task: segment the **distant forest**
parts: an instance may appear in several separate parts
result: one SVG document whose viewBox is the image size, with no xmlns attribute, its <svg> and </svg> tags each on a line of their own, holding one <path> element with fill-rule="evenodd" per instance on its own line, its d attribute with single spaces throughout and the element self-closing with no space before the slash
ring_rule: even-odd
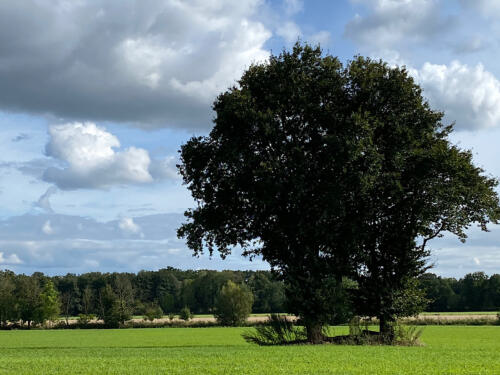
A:
<svg viewBox="0 0 500 375">
<path fill-rule="evenodd" d="M 213 313 L 219 291 L 228 280 L 246 286 L 254 295 L 253 313 L 286 312 L 284 286 L 270 271 L 239 271 L 183 270 L 167 268 L 156 271 L 141 271 L 137 273 L 108 273 L 92 272 L 79 275 L 71 274 L 50 277 L 38 272 L 30 276 L 15 274 L 11 271 L 0 271 L 0 311 L 3 300 L 22 305 L 38 297 L 49 280 L 52 282 L 59 295 L 61 316 L 77 316 L 81 314 L 98 314 L 102 308 L 102 295 L 105 290 L 111 288 L 115 294 L 125 299 L 134 315 L 141 315 L 151 305 L 160 306 L 164 314 L 177 313 L 186 306 L 195 314 L 208 314 Z M 439 277 L 431 273 L 426 273 L 419 278 L 420 288 L 424 289 L 429 300 L 427 311 L 477 311 L 498 310 L 500 306 L 500 273 L 489 277 L 481 271 L 467 275 L 460 279 Z"/>
</svg>

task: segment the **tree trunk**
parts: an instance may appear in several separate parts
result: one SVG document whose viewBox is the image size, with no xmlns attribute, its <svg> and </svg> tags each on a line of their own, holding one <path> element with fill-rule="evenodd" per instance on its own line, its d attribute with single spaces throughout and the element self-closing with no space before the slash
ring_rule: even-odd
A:
<svg viewBox="0 0 500 375">
<path fill-rule="evenodd" d="M 313 344 L 319 344 L 323 342 L 324 337 L 322 333 L 322 328 L 323 328 L 322 324 L 315 322 L 306 325 L 307 341 Z"/>
<path fill-rule="evenodd" d="M 393 317 L 383 315 L 385 316 L 379 316 L 380 326 L 380 333 L 382 341 L 387 344 L 393 344 L 395 338 L 394 321 L 395 321 Z"/>
</svg>

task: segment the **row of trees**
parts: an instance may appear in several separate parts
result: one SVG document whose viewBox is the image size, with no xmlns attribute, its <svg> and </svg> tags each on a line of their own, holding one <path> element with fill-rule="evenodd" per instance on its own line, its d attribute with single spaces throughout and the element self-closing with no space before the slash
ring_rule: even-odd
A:
<svg viewBox="0 0 500 375">
<path fill-rule="evenodd" d="M 3 326 L 9 321 L 16 321 L 21 320 L 26 323 L 30 328 L 32 324 L 44 323 L 47 320 L 54 320 L 58 318 L 60 313 L 60 304 L 59 293 L 54 286 L 53 280 L 46 280 L 42 285 L 38 276 L 14 275 L 11 271 L 0 272 L 0 322 Z"/>
<path fill-rule="evenodd" d="M 5 324 L 9 321 L 23 320 L 29 325 L 60 317 L 81 316 L 85 317 L 96 316 L 103 319 L 112 326 L 129 319 L 132 315 L 145 315 L 156 317 L 171 313 L 178 313 L 184 308 L 196 313 L 216 313 L 224 324 L 231 325 L 242 319 L 231 315 L 235 310 L 259 313 L 285 312 L 289 310 L 284 297 L 286 287 L 268 271 L 196 271 L 168 268 L 157 271 L 142 271 L 138 273 L 91 273 L 50 277 L 38 272 L 31 276 L 17 275 L 10 271 L 0 271 L 0 321 Z M 496 310 L 500 308 L 500 274 L 488 276 L 483 271 L 465 275 L 462 279 L 440 277 L 429 272 L 419 277 L 415 286 L 427 304 L 426 311 L 477 311 Z M 342 323 L 355 313 L 347 304 L 344 314 L 333 318 L 330 323 Z M 227 295 L 226 299 L 220 297 L 222 290 Z M 352 288 L 356 289 L 356 282 L 350 281 Z M 243 308 L 233 309 L 239 303 Z"/>
<path fill-rule="evenodd" d="M 144 315 L 159 316 L 163 314 L 179 313 L 184 307 L 195 314 L 210 313 L 226 309 L 220 303 L 220 295 L 225 285 L 228 296 L 232 293 L 241 293 L 245 295 L 245 311 L 258 313 L 281 312 L 285 310 L 284 291 L 283 283 L 279 281 L 268 271 L 184 271 L 172 268 L 155 271 L 141 271 L 137 274 L 129 273 L 103 273 L 95 272 L 78 275 L 72 274 L 50 277 L 37 272 L 31 276 L 17 275 L 10 271 L 0 271 L 0 320 L 4 323 L 21 319 L 28 324 L 39 323 L 60 315 L 66 318 L 77 316 L 87 317 L 96 316 L 111 325 L 116 325 L 127 320 L 133 315 Z M 56 308 L 47 309 L 49 299 Z M 240 292 L 233 286 L 244 286 Z M 250 309 L 247 306 L 250 300 Z"/>
<path fill-rule="evenodd" d="M 466 275 L 460 279 L 439 277 L 431 273 L 426 273 L 419 278 L 420 288 L 426 291 L 425 297 L 429 301 L 426 310 L 436 312 L 459 311 L 491 311 L 500 309 L 500 274 L 494 274 L 489 277 L 483 272 L 474 272 Z"/>
</svg>

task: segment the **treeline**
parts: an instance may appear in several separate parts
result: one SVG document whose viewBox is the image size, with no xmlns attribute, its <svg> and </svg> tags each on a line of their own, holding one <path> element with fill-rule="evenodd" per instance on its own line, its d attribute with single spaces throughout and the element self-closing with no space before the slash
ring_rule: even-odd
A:
<svg viewBox="0 0 500 375">
<path fill-rule="evenodd" d="M 141 271 L 137 273 L 106 273 L 92 272 L 79 275 L 71 274 L 50 277 L 38 272 L 30 276 L 21 274 L 17 275 L 11 271 L 0 271 L 0 322 L 5 323 L 21 320 L 27 324 L 44 322 L 58 315 L 66 318 L 80 316 L 81 319 L 96 317 L 115 324 L 127 320 L 133 315 L 147 315 L 158 316 L 179 313 L 187 308 L 193 314 L 214 314 L 219 294 L 223 286 L 229 281 L 242 286 L 253 293 L 252 313 L 271 313 L 286 312 L 286 306 L 284 285 L 270 271 L 239 271 L 181 270 L 173 268 L 168 268 L 157 271 Z M 495 274 L 489 277 L 484 272 L 476 272 L 459 279 L 441 277 L 431 273 L 426 273 L 419 278 L 419 288 L 425 291 L 425 296 L 429 301 L 426 310 L 439 312 L 456 311 L 479 311 L 498 310 L 500 306 L 500 274 Z"/>
<path fill-rule="evenodd" d="M 133 315 L 146 315 L 177 314 L 187 307 L 191 313 L 202 314 L 213 314 L 222 286 L 230 281 L 243 286 L 253 293 L 253 313 L 283 312 L 285 308 L 284 287 L 269 271 L 219 271 L 202 270 L 198 271 L 169 268 L 157 271 L 141 271 L 137 273 L 108 273 L 92 272 L 79 275 L 71 274 L 50 277 L 38 272 L 30 276 L 17 275 L 10 271 L 0 271 L 0 319 L 3 323 L 21 320 L 28 323 L 39 323 L 49 318 L 36 312 L 42 310 L 42 296 L 47 286 L 53 285 L 58 295 L 60 315 L 67 318 L 78 316 L 83 319 L 97 317 L 113 325 L 128 319 Z M 26 310 L 31 310 L 33 314 L 21 313 Z"/>
<path fill-rule="evenodd" d="M 426 297 L 429 301 L 428 305 L 426 310 L 431 312 L 472 311 L 491 311 L 500 309 L 500 274 L 494 274 L 489 277 L 483 272 L 476 272 L 465 275 L 462 279 L 448 278 L 443 278 L 431 273 L 426 273 L 419 278 L 420 287 L 426 291 Z"/>
</svg>

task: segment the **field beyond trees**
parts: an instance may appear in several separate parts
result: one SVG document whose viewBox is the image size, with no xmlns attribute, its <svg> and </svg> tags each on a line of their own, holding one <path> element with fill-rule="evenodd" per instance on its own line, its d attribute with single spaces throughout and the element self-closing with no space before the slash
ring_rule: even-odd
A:
<svg viewBox="0 0 500 375">
<path fill-rule="evenodd" d="M 263 347 L 246 343 L 240 335 L 249 328 L 191 328 L 115 330 L 66 330 L 5 331 L 0 332 L 0 374 L 30 374 L 34 373 L 53 374 L 98 374 L 255 374 L 379 374 L 500 374 L 500 327 L 494 326 L 471 327 L 459 326 L 425 327 L 422 337 L 425 347 L 310 345 Z M 346 334 L 347 327 L 334 327 L 335 334 Z"/>
</svg>

